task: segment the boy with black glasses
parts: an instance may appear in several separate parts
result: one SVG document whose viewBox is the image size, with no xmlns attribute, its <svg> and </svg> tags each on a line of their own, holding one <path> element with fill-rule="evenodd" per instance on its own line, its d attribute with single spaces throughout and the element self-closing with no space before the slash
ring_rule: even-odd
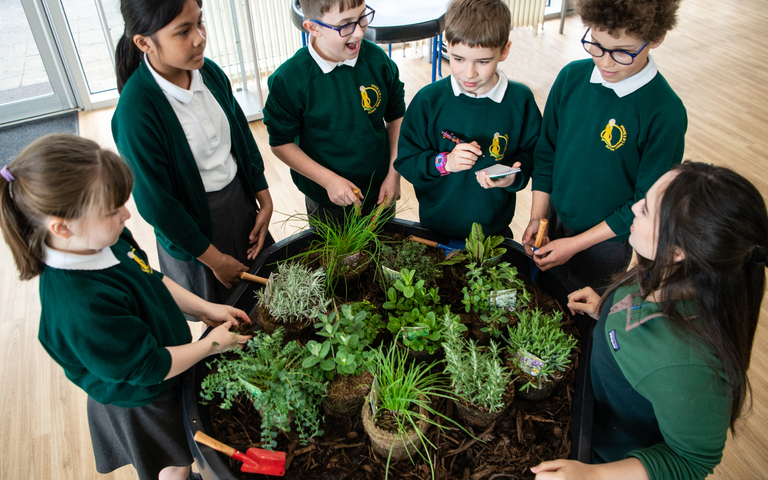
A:
<svg viewBox="0 0 768 480">
<path fill-rule="evenodd" d="M 361 0 L 300 0 L 305 20 L 303 25 L 309 33 L 308 46 L 301 49 L 273 73 L 268 80 L 269 90 L 263 119 L 268 131 L 270 145 L 274 154 L 290 167 L 293 181 L 305 196 L 308 215 L 323 220 L 329 216 L 343 222 L 346 209 L 362 203 L 364 215 L 381 203 L 393 204 L 400 193 L 400 176 L 392 166 L 396 153 L 400 126 L 405 109 L 404 88 L 396 65 L 381 48 L 362 38 L 375 13 Z"/>
<path fill-rule="evenodd" d="M 583 47 L 593 58 L 573 62 L 562 69 L 551 90 L 545 107 L 541 134 L 535 150 L 532 180 L 533 199 L 530 222 L 523 236 L 523 243 L 530 255 L 540 218 L 549 218 L 549 242 L 534 253 L 534 260 L 542 271 L 564 264 L 569 278 L 578 289 L 588 285 L 601 292 L 615 273 L 626 271 L 633 251 L 627 241 L 633 217 L 631 206 L 644 197 L 651 185 L 674 165 L 682 161 L 687 115 L 682 102 L 658 71 L 650 50 L 658 47 L 675 24 L 679 0 L 632 0 L 620 2 L 601 0 L 579 0 L 578 10 L 587 29 L 582 40 Z"/>
</svg>

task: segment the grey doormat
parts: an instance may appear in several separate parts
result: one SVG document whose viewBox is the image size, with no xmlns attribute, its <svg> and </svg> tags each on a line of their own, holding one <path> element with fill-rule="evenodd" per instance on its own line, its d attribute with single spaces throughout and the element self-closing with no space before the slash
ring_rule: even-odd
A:
<svg viewBox="0 0 768 480">
<path fill-rule="evenodd" d="M 69 112 L 63 114 L 29 121 L 5 127 L 0 127 L 0 167 L 8 165 L 30 143 L 40 137 L 52 133 L 68 133 L 77 135 L 79 133 L 78 116 L 78 112 Z"/>
</svg>

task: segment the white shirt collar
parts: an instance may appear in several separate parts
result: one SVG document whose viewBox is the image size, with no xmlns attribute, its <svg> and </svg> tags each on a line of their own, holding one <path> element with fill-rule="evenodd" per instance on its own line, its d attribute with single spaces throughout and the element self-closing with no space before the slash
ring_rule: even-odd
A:
<svg viewBox="0 0 768 480">
<path fill-rule="evenodd" d="M 59 251 L 52 248 L 44 244 L 43 246 L 44 262 L 47 266 L 58 269 L 67 270 L 103 270 L 119 264 L 119 261 L 109 247 L 105 248 L 94 254 L 88 255 L 82 255 Z"/>
<path fill-rule="evenodd" d="M 502 103 L 508 84 L 508 80 L 502 71 L 497 69 L 496 73 L 498 74 L 498 80 L 495 86 L 487 92 L 483 94 L 477 95 L 467 92 L 453 76 L 451 76 L 451 83 L 454 95 L 458 97 L 461 93 L 472 98 L 488 98 L 497 103 Z"/>
<path fill-rule="evenodd" d="M 359 57 L 359 55 L 352 59 L 348 59 L 341 62 L 334 62 L 326 60 L 320 56 L 320 54 L 313 48 L 314 37 L 310 35 L 310 40 L 308 46 L 309 52 L 312 58 L 313 58 L 324 74 L 330 73 L 332 71 L 337 67 L 342 65 L 346 65 L 354 68 Z M 362 46 L 362 39 L 361 44 Z"/>
<path fill-rule="evenodd" d="M 614 90 L 617 96 L 621 98 L 630 94 L 638 90 L 650 82 L 657 74 L 658 70 L 654 60 L 650 54 L 648 56 L 648 64 L 639 72 L 616 83 L 607 82 L 603 79 L 597 66 L 594 67 L 590 80 L 591 83 L 597 83 L 601 84 L 605 87 Z"/>
<path fill-rule="evenodd" d="M 154 70 L 147 58 L 145 53 L 144 60 L 150 72 L 161 90 L 167 93 L 181 103 L 188 104 L 193 98 L 194 92 L 204 90 L 204 84 L 199 70 L 191 70 L 191 81 L 189 90 L 184 89 L 172 83 L 164 78 Z"/>
</svg>

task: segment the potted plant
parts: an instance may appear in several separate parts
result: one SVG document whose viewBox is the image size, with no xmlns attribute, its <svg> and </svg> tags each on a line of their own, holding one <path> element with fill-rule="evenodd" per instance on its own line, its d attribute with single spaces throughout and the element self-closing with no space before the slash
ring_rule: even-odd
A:
<svg viewBox="0 0 768 480">
<path fill-rule="evenodd" d="M 401 269 L 400 277 L 387 292 L 387 300 L 382 306 L 389 311 L 387 328 L 394 335 L 399 338 L 403 345 L 414 352 L 422 352 L 426 355 L 434 355 L 441 345 L 441 339 L 442 325 L 438 320 L 439 315 L 448 311 L 448 306 L 441 307 L 437 288 L 426 289 L 424 280 L 420 280 L 414 283 L 415 270 Z"/>
<path fill-rule="evenodd" d="M 296 256 L 307 261 L 317 260 L 321 266 L 325 269 L 328 281 L 327 286 L 329 295 L 340 286 L 340 281 L 344 280 L 344 291 L 348 290 L 347 283 L 353 279 L 370 264 L 378 261 L 380 243 L 378 235 L 384 225 L 395 213 L 390 210 L 385 210 L 385 202 L 382 203 L 366 216 L 361 216 L 357 210 L 346 213 L 343 224 L 339 224 L 331 218 L 324 219 L 298 214 L 285 221 L 298 217 L 305 217 L 308 224 L 315 229 L 318 239 L 312 242 L 307 250 Z"/>
<path fill-rule="evenodd" d="M 505 261 L 495 266 L 484 268 L 475 263 L 467 264 L 467 270 L 468 284 L 462 289 L 463 297 L 462 302 L 467 313 L 472 313 L 473 335 L 483 344 L 487 344 L 491 337 L 498 338 L 502 333 L 501 328 L 508 323 L 510 313 L 515 311 L 519 307 L 527 305 L 530 300 L 530 295 L 525 288 L 524 283 L 518 275 L 517 269 Z"/>
<path fill-rule="evenodd" d="M 295 332 L 310 326 L 317 316 L 327 311 L 330 301 L 326 296 L 325 275 L 322 269 L 313 270 L 298 262 L 284 262 L 278 265 L 277 271 L 270 276 L 270 283 L 256 293 L 260 310 L 260 318 L 267 332 L 272 332 L 279 326 L 285 327 L 287 332 Z"/>
<path fill-rule="evenodd" d="M 335 416 L 345 416 L 358 411 L 363 401 L 364 396 L 368 393 L 373 378 L 369 371 L 369 365 L 371 353 L 370 346 L 379 331 L 384 325 L 374 306 L 366 301 L 342 305 L 340 309 L 327 315 L 320 315 L 315 326 L 318 330 L 317 335 L 326 339 L 321 342 L 310 340 L 307 344 L 308 356 L 303 360 L 302 367 L 315 370 L 315 375 L 322 379 L 330 380 L 326 397 L 323 401 L 323 407 L 326 413 Z"/>
<path fill-rule="evenodd" d="M 449 375 L 453 394 L 458 398 L 455 402 L 459 414 L 466 423 L 474 427 L 484 429 L 503 415 L 511 404 L 514 396 L 512 373 L 502 363 L 499 346 L 491 339 L 489 347 L 480 347 L 475 340 L 465 340 L 462 335 L 462 325 L 452 318 L 450 313 L 442 317 L 445 327 L 443 335 L 443 347 L 445 351 L 445 372 Z"/>
<path fill-rule="evenodd" d="M 437 280 L 441 278 L 443 274 L 442 270 L 436 263 L 427 253 L 427 246 L 423 244 L 407 240 L 393 243 L 382 243 L 380 253 L 380 262 L 384 275 L 385 280 L 391 277 L 391 280 L 385 281 L 386 287 L 393 286 L 395 281 L 400 277 L 400 271 L 404 268 L 415 270 L 414 281 L 424 280 L 426 285 L 434 286 Z"/>
<path fill-rule="evenodd" d="M 278 328 L 271 335 L 258 331 L 242 350 L 233 350 L 234 359 L 218 357 L 207 365 L 213 370 L 203 380 L 201 386 L 201 397 L 208 402 L 212 401 L 218 396 L 222 398 L 221 409 L 229 409 L 238 398 L 243 396 L 249 399 L 262 416 L 261 440 L 266 448 L 275 449 L 278 431 L 290 432 L 293 422 L 301 443 L 306 443 L 310 438 L 321 435 L 319 405 L 326 391 L 326 382 L 318 380 L 301 366 L 307 351 L 296 341 L 291 341 L 284 345 L 284 329 Z"/>
<path fill-rule="evenodd" d="M 539 309 L 517 311 L 518 321 L 514 326 L 508 327 L 509 337 L 508 351 L 514 367 L 514 373 L 520 376 L 522 384 L 518 391 L 520 396 L 532 400 L 536 400 L 548 397 L 552 392 L 571 362 L 571 355 L 576 345 L 576 338 L 564 332 L 561 325 L 563 314 L 558 311 L 548 314 Z"/>
<path fill-rule="evenodd" d="M 406 352 L 392 345 L 386 349 L 382 346 L 374 350 L 371 361 L 371 370 L 375 378 L 368 401 L 364 402 L 362 409 L 363 425 L 370 438 L 372 448 L 379 455 L 387 459 L 385 478 L 388 478 L 390 462 L 408 458 L 413 462 L 415 452 L 428 463 L 434 479 L 434 471 L 431 456 L 426 450 L 428 446 L 434 447 L 425 435 L 430 424 L 442 429 L 447 428 L 434 420 L 438 416 L 447 421 L 452 421 L 438 413 L 430 406 L 431 398 L 436 397 L 453 399 L 445 384 L 445 377 L 438 373 L 432 373 L 436 362 L 429 364 L 408 361 Z"/>
<path fill-rule="evenodd" d="M 465 249 L 440 263 L 443 265 L 451 265 L 466 261 L 476 263 L 482 268 L 490 267 L 498 263 L 507 250 L 503 247 L 499 247 L 504 241 L 504 236 L 485 236 L 479 223 L 473 223 L 470 235 L 465 242 Z"/>
</svg>

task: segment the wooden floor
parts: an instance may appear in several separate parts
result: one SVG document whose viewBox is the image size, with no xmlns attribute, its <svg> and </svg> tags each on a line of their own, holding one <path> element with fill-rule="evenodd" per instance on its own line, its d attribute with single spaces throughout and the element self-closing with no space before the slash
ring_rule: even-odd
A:
<svg viewBox="0 0 768 480">
<path fill-rule="evenodd" d="M 748 177 L 768 198 L 768 49 L 765 29 L 768 24 L 768 4 L 763 0 L 685 0 L 681 5 L 679 26 L 669 34 L 663 45 L 653 53 L 661 72 L 686 104 L 689 120 L 685 158 L 728 166 Z M 39 314 L 37 281 L 20 282 L 5 243 L 0 246 L 0 337 L 4 343 L 0 353 L 0 468 L 0 480 L 33 479 L 81 480 L 96 479 L 132 480 L 138 478 L 129 466 L 102 477 L 95 472 L 85 411 L 86 395 L 67 381 L 59 367 L 46 355 L 36 339 Z M 768 479 L 768 333 L 765 328 L 768 309 L 764 305 L 753 352 L 750 374 L 754 398 L 753 410 L 738 424 L 737 437 L 728 439 L 723 461 L 711 479 Z M 508 77 L 531 86 L 541 109 L 557 73 L 569 61 L 586 57 L 578 41 L 585 31 L 577 17 L 568 18 L 563 36 L 558 33 L 559 21 L 549 21 L 538 35 L 525 29 L 511 32 L 512 51 L 501 67 Z M 290 180 L 288 169 L 270 154 L 263 124 L 255 122 L 251 126 L 265 161 L 276 212 L 287 214 L 303 211 L 303 199 Z M 393 54 L 406 86 L 407 101 L 429 80 L 429 65 L 411 48 L 404 57 L 398 49 Z M 114 149 L 109 128 L 112 109 L 80 113 L 81 134 Z M 131 206 L 133 216 L 128 225 L 157 265 L 152 231 Z M 511 227 L 519 239 L 530 214 L 530 191 L 518 195 L 518 212 Z M 399 216 L 416 220 L 418 211 L 411 187 L 403 182 L 405 205 L 411 208 Z M 285 216 L 275 212 L 271 232 L 278 240 L 293 232 L 297 226 L 278 224 Z M 442 72 L 450 73 L 446 61 Z"/>
</svg>

